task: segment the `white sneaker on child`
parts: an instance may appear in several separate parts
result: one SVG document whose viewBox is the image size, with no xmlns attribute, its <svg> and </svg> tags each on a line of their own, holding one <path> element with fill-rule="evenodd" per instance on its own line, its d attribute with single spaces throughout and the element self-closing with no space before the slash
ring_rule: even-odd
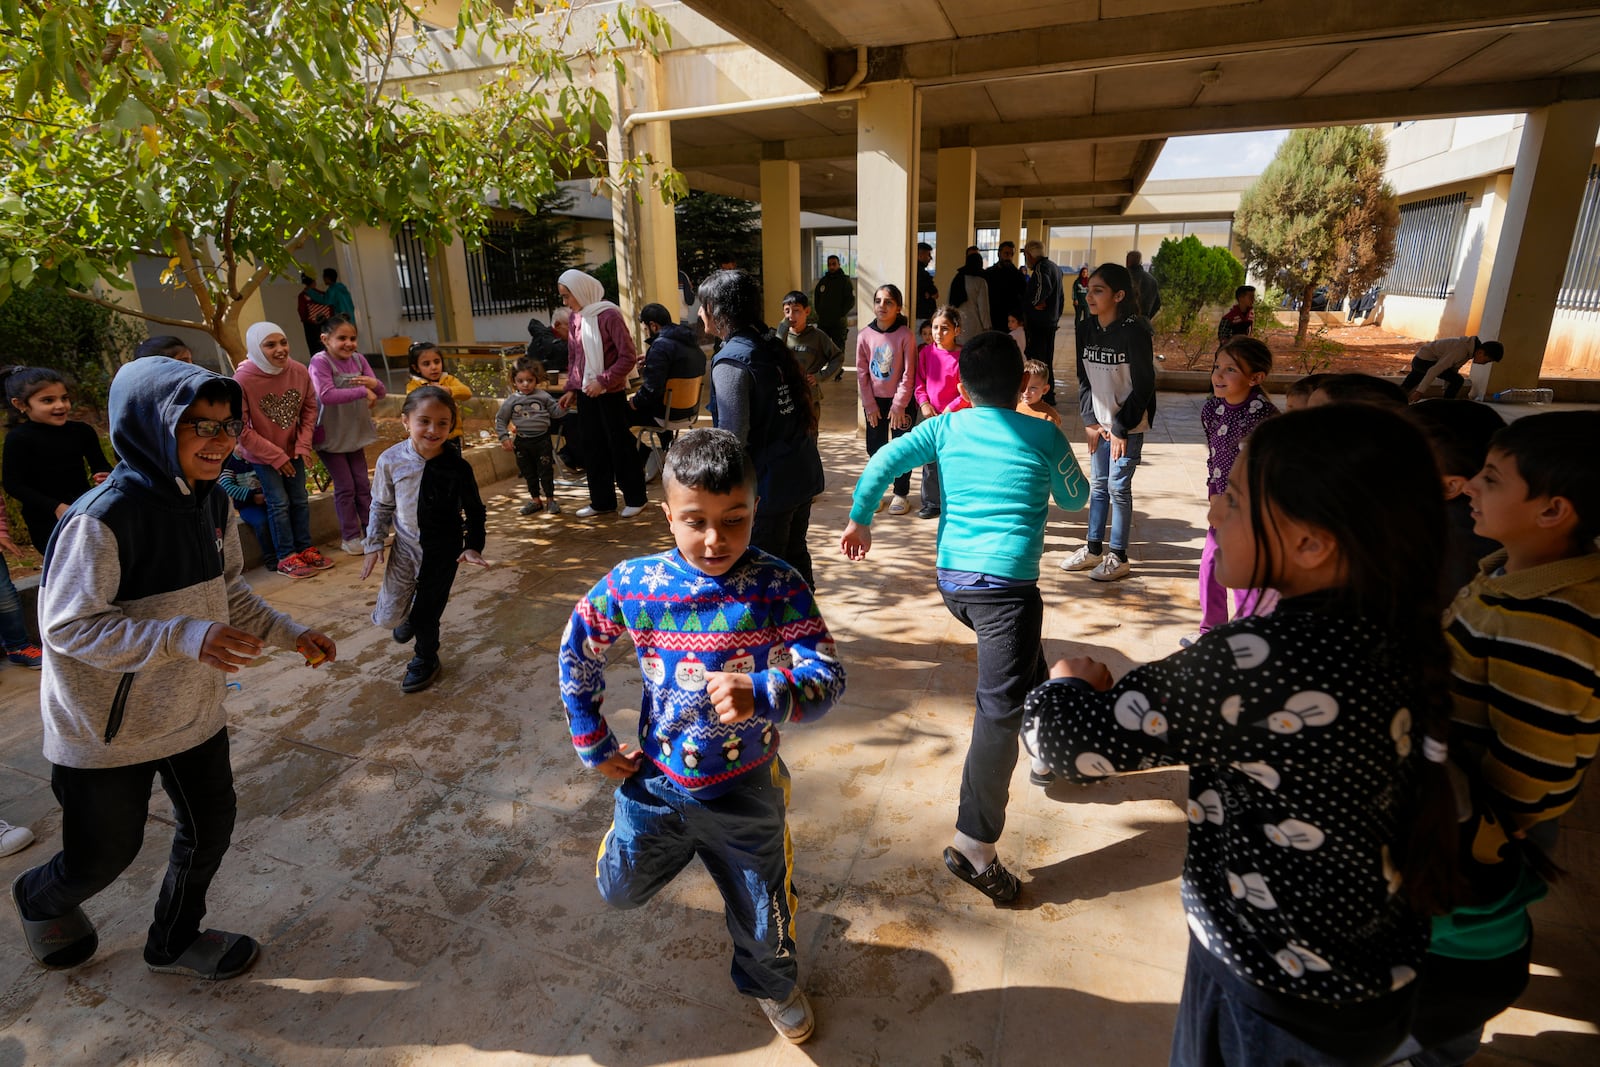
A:
<svg viewBox="0 0 1600 1067">
<path fill-rule="evenodd" d="M 890 514 L 895 515 L 904 515 L 909 509 L 909 504 L 907 498 L 896 493 L 892 498 L 888 509 Z"/>
<path fill-rule="evenodd" d="M 758 998 L 759 1004 L 776 1031 L 792 1043 L 799 1044 L 807 1040 L 815 1030 L 815 1020 L 812 1007 L 804 992 L 797 985 L 789 996 L 781 1002 L 772 999 Z"/>
<path fill-rule="evenodd" d="M 1118 580 L 1128 575 L 1131 571 L 1131 565 L 1127 560 L 1119 556 L 1114 552 L 1108 551 L 1098 565 L 1088 572 L 1090 579 L 1100 582 L 1106 582 Z"/>
<path fill-rule="evenodd" d="M 20 851 L 33 843 L 36 838 L 28 827 L 14 826 L 0 819 L 0 857 L 8 856 Z"/>
<path fill-rule="evenodd" d="M 1083 545 L 1075 553 L 1063 560 L 1060 565 L 1063 570 L 1071 572 L 1089 570 L 1102 562 L 1102 555 L 1090 551 L 1087 545 Z"/>
<path fill-rule="evenodd" d="M 365 554 L 365 546 L 363 541 L 358 539 L 341 540 L 341 549 L 348 554 L 355 556 L 361 556 Z"/>
</svg>

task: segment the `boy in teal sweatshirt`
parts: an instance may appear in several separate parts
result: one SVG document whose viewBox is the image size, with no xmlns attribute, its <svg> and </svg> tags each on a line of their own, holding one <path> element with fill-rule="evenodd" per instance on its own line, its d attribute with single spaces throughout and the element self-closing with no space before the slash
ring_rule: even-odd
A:
<svg viewBox="0 0 1600 1067">
<path fill-rule="evenodd" d="M 922 423 L 875 454 L 857 483 L 849 522 L 840 544 L 847 558 L 863 560 L 871 546 L 871 523 L 885 488 L 896 475 L 927 463 L 939 463 L 943 484 L 936 564 L 939 589 L 950 612 L 976 634 L 978 657 L 977 711 L 962 778 L 956 833 L 943 858 L 950 871 L 1000 904 L 1011 904 L 1021 890 L 1018 880 L 997 858 L 996 844 L 1004 827 L 1009 781 L 1016 762 L 1024 698 L 1047 674 L 1041 643 L 1043 607 L 1037 581 L 1050 500 L 1070 511 L 1085 507 L 1089 489 L 1064 435 L 1053 424 L 1016 412 L 1024 377 L 1023 355 L 1007 334 L 987 330 L 970 340 L 960 353 L 960 392 L 973 407 Z"/>
</svg>

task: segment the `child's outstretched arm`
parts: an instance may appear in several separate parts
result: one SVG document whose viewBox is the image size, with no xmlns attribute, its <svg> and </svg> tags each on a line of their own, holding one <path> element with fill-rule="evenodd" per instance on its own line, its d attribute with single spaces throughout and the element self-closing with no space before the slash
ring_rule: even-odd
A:
<svg viewBox="0 0 1600 1067">
<path fill-rule="evenodd" d="M 1065 510 L 1077 511 L 1088 505 L 1089 488 L 1071 446 L 1064 435 L 1057 433 L 1053 440 L 1053 465 L 1051 469 L 1051 494 L 1057 506 Z"/>
<path fill-rule="evenodd" d="M 230 506 L 223 542 L 224 575 L 229 605 L 229 624 L 280 648 L 300 650 L 313 666 L 336 659 L 336 646 L 330 638 L 299 623 L 286 614 L 276 611 L 252 589 L 242 577 L 243 561 L 238 532 L 239 519 L 235 510 Z"/>
<path fill-rule="evenodd" d="M 628 758 L 600 711 L 604 690 L 604 668 L 610 647 L 626 630 L 612 570 L 577 603 L 563 637 L 558 659 L 561 697 L 574 745 L 582 762 L 590 768 L 602 768 L 620 753 L 624 759 Z"/>
<path fill-rule="evenodd" d="M 891 440 L 871 458 L 859 479 L 853 494 L 850 519 L 860 527 L 870 526 L 884 492 L 896 476 L 931 462 L 937 458 L 937 443 L 936 430 L 940 424 L 938 419 L 917 424 L 910 432 Z"/>
</svg>

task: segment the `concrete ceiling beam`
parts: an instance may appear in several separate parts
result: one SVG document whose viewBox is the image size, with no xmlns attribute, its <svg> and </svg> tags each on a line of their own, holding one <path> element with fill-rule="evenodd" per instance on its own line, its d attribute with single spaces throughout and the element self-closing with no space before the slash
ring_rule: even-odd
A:
<svg viewBox="0 0 1600 1067">
<path fill-rule="evenodd" d="M 1215 9 L 1183 9 L 1044 26 L 1023 30 L 885 47 L 870 65 L 874 76 L 909 78 L 925 85 L 1074 71 L 1092 71 L 1327 44 L 1357 44 L 1410 37 L 1425 38 L 1475 29 L 1593 18 L 1593 9 L 1541 0 L 1452 0 L 1450 4 L 1418 3 L 1307 5 L 1299 0 L 1261 0 L 1242 18 L 1218 18 Z"/>
<path fill-rule="evenodd" d="M 783 159 L 799 162 L 853 158 L 856 153 L 856 138 L 854 133 L 772 142 L 746 141 L 733 144 L 705 146 L 673 146 L 674 165 L 681 169 L 758 163 L 765 159 Z"/>
<path fill-rule="evenodd" d="M 830 52 L 788 14 L 774 4 L 752 2 L 748 0 L 694 0 L 688 6 L 725 31 L 764 54 L 816 90 L 824 90 L 830 83 Z M 840 66 L 854 66 L 855 55 L 852 50 L 836 60 Z"/>
</svg>

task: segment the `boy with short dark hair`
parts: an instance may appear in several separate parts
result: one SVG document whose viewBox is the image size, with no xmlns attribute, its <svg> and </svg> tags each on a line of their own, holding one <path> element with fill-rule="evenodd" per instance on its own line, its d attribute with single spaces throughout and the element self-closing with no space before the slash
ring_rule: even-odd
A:
<svg viewBox="0 0 1600 1067">
<path fill-rule="evenodd" d="M 1234 305 L 1221 318 L 1218 325 L 1217 338 L 1219 345 L 1225 342 L 1234 336 L 1249 336 L 1253 330 L 1253 309 L 1256 291 L 1254 287 L 1249 285 L 1241 285 L 1236 289 Z"/>
<path fill-rule="evenodd" d="M 233 380 L 170 358 L 156 357 L 128 363 L 113 379 L 109 401 L 112 445 L 122 460 L 101 485 L 78 499 L 62 517 L 46 551 L 38 605 L 45 654 L 40 699 L 53 789 L 62 807 L 62 852 L 13 881 L 12 895 L 30 951 L 47 968 L 66 968 L 88 960 L 99 942 L 80 904 L 111 884 L 136 857 L 143 843 L 152 784 L 158 774 L 172 802 L 176 827 L 170 860 L 142 955 L 152 971 L 216 980 L 240 975 L 254 962 L 260 946 L 247 935 L 200 929 L 208 888 L 230 843 L 236 807 L 229 754 L 224 677 L 258 656 L 264 641 L 300 652 L 311 666 L 335 659 L 335 643 L 269 607 L 242 579 L 237 521 L 226 494 L 213 489 L 241 431 L 241 390 Z"/>
<path fill-rule="evenodd" d="M 1422 1048 L 1436 1053 L 1427 1062 L 1463 1063 L 1475 1053 L 1484 1022 L 1513 1002 L 1526 985 L 1532 930 L 1526 907 L 1545 895 L 1558 818 L 1574 803 L 1600 740 L 1600 550 L 1600 467 L 1593 460 L 1600 443 L 1600 411 L 1573 411 L 1531 415 L 1516 420 L 1493 437 L 1483 469 L 1467 483 L 1477 533 L 1505 546 L 1482 561 L 1481 573 L 1458 595 L 1447 614 L 1446 637 L 1451 649 L 1455 711 L 1449 757 L 1466 775 L 1472 810 L 1462 813 L 1462 862 L 1468 889 L 1467 906 L 1435 919 L 1407 1056 Z"/>
<path fill-rule="evenodd" d="M 574 743 L 583 762 L 618 784 L 613 825 L 601 844 L 596 873 L 601 896 L 613 906 L 630 909 L 646 903 L 698 854 L 722 892 L 734 945 L 733 979 L 740 992 L 755 997 L 776 1030 L 793 1043 L 805 1041 L 815 1028 L 812 1007 L 797 982 L 792 857 L 785 815 L 790 778 L 778 754 L 780 725 L 820 718 L 841 698 L 846 681 L 832 639 L 805 582 L 790 565 L 749 545 L 757 500 L 755 466 L 736 436 L 726 430 L 700 429 L 684 432 L 668 452 L 663 468 L 664 510 L 677 548 L 619 564 L 578 602 L 562 642 L 559 661 L 562 697 Z M 619 742 L 600 713 L 607 653 L 623 633 L 633 641 L 644 681 L 636 751 Z"/>
<path fill-rule="evenodd" d="M 1498 549 L 1501 545 L 1474 532 L 1473 506 L 1465 491 L 1468 481 L 1484 467 L 1492 437 L 1507 424 L 1493 408 L 1481 403 L 1434 398 L 1410 406 L 1405 413 L 1425 434 L 1440 470 L 1448 520 L 1446 545 L 1440 546 L 1448 589 L 1458 590 L 1478 575 L 1480 560 Z"/>
<path fill-rule="evenodd" d="M 1454 399 L 1465 383 L 1459 369 L 1469 363 L 1479 365 L 1499 362 L 1504 356 L 1503 344 L 1496 341 L 1482 341 L 1476 336 L 1443 338 L 1423 344 L 1415 351 L 1408 373 L 1400 385 L 1413 403 L 1426 396 L 1433 381 L 1437 379 L 1445 384 L 1444 397 Z"/>
<path fill-rule="evenodd" d="M 813 406 L 820 414 L 822 398 L 822 382 L 833 378 L 843 365 L 843 353 L 826 332 L 815 325 L 808 324 L 810 302 L 804 293 L 798 290 L 787 293 L 783 299 L 783 321 L 774 332 L 794 354 L 811 387 Z"/>
<path fill-rule="evenodd" d="M 1025 372 L 1022 354 L 1006 334 L 987 330 L 970 340 L 960 354 L 960 392 L 973 407 L 922 423 L 875 454 L 858 481 L 841 547 L 850 560 L 864 559 L 872 545 L 871 524 L 882 493 L 897 474 L 934 461 L 940 465 L 943 494 L 936 559 L 938 588 L 950 613 L 976 633 L 978 672 L 973 733 L 962 776 L 956 834 L 943 859 L 952 873 L 1001 905 L 1012 903 L 1020 892 L 1020 882 L 998 859 L 996 846 L 1004 826 L 1011 774 L 1016 762 L 1024 697 L 1047 676 L 1041 641 L 1043 605 L 1037 583 L 1049 503 L 1075 511 L 1088 504 L 1089 490 L 1065 436 L 1050 422 L 1017 412 Z M 1051 775 L 1040 763 L 1034 767 L 1034 784 L 1048 784 Z"/>
</svg>

